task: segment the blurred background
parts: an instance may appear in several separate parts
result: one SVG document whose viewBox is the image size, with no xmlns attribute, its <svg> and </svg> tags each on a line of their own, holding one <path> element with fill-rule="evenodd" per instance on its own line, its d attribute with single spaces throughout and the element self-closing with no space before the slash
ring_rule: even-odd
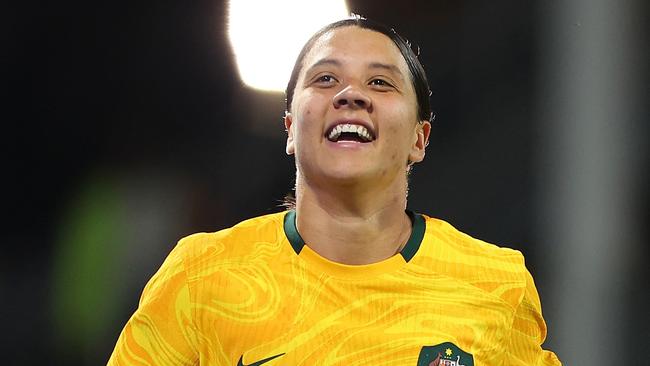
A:
<svg viewBox="0 0 650 366">
<path fill-rule="evenodd" d="M 6 166 L 2 187 L 4 210 L 0 263 L 1 357 L 5 365 L 105 365 L 122 327 L 136 307 L 141 290 L 179 238 L 198 231 L 216 231 L 253 216 L 280 211 L 279 203 L 293 185 L 294 161 L 284 153 L 284 94 L 251 89 L 241 82 L 228 34 L 228 4 L 220 1 L 141 1 L 84 2 L 63 0 L 22 2 L 3 6 L 2 96 L 3 154 Z M 549 332 L 545 347 L 554 350 L 566 365 L 649 364 L 645 352 L 650 347 L 649 192 L 649 3 L 644 0 L 458 1 L 440 0 L 347 0 L 348 10 L 392 26 L 419 48 L 429 78 L 436 118 L 426 159 L 412 173 L 409 208 L 443 219 L 475 237 L 522 251 L 537 283 Z M 283 52 L 259 53 L 259 61 L 288 58 Z M 267 30 L 251 20 L 248 33 L 263 35 Z M 278 16 L 274 22 L 294 24 L 299 18 Z M 249 4 L 251 15 L 260 9 Z M 315 7 L 303 17 L 320 12 Z"/>
</svg>

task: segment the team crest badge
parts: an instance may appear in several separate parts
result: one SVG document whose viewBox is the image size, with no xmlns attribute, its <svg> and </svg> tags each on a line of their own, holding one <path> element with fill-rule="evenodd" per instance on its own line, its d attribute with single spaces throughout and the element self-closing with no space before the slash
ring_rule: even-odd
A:
<svg viewBox="0 0 650 366">
<path fill-rule="evenodd" d="M 462 350 L 452 343 L 446 342 L 433 346 L 424 346 L 420 352 L 418 360 L 417 366 L 473 366 L 473 356 L 470 354 Z"/>
</svg>

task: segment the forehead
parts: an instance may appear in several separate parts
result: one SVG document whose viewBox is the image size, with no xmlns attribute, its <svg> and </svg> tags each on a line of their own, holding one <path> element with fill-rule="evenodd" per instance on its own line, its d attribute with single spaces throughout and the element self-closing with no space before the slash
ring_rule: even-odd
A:
<svg viewBox="0 0 650 366">
<path fill-rule="evenodd" d="M 379 63 L 396 65 L 405 78 L 408 78 L 409 72 L 405 60 L 398 48 L 388 36 L 376 31 L 355 26 L 347 26 L 328 31 L 316 40 L 303 61 L 303 70 L 308 68 L 320 60 L 324 59 L 333 58 L 345 63 L 350 63 L 355 62 L 364 64 L 380 62 Z"/>
</svg>

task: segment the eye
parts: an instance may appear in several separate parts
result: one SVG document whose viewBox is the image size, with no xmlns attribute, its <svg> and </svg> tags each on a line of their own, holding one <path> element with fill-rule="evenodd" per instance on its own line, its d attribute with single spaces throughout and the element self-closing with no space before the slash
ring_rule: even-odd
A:
<svg viewBox="0 0 650 366">
<path fill-rule="evenodd" d="M 329 74 L 324 74 L 315 78 L 314 81 L 317 84 L 324 85 L 328 85 L 332 84 L 337 81 L 335 77 Z"/>
<path fill-rule="evenodd" d="M 394 86 L 386 80 L 378 78 L 374 78 L 376 79 L 372 79 L 369 83 L 369 85 L 377 87 L 380 89 L 383 89 L 394 88 Z"/>
</svg>

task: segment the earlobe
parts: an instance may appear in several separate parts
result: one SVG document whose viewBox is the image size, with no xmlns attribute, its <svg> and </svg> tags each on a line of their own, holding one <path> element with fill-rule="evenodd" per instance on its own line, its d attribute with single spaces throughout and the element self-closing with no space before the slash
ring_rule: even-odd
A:
<svg viewBox="0 0 650 366">
<path fill-rule="evenodd" d="M 287 133 L 286 153 L 289 155 L 293 155 L 295 151 L 293 136 L 292 126 L 293 122 L 292 120 L 292 116 L 289 112 L 285 112 L 284 122 Z"/>
<path fill-rule="evenodd" d="M 429 121 L 424 120 L 417 124 L 415 134 L 416 132 L 416 137 L 412 148 L 409 161 L 414 162 L 419 162 L 423 160 L 425 155 L 426 147 L 428 146 L 431 129 L 431 125 Z"/>
</svg>

